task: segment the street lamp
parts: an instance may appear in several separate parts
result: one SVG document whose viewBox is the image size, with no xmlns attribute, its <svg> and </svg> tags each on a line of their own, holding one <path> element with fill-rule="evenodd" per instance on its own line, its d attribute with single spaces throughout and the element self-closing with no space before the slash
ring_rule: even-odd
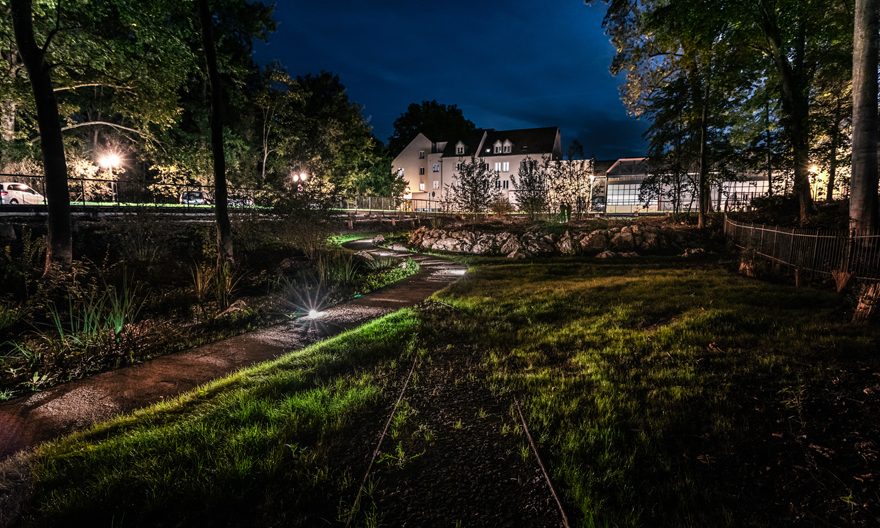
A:
<svg viewBox="0 0 880 528">
<path fill-rule="evenodd" d="M 113 169 L 117 168 L 121 165 L 122 161 L 121 156 L 117 153 L 113 152 L 109 152 L 104 154 L 99 158 L 98 163 L 101 168 L 108 169 L 112 172 Z"/>
<path fill-rule="evenodd" d="M 103 169 L 109 171 L 111 192 L 115 201 L 118 203 L 118 187 L 115 181 L 113 181 L 114 175 L 114 169 L 119 168 L 122 164 L 122 158 L 117 152 L 109 151 L 101 155 L 98 160 L 99 166 Z"/>
<path fill-rule="evenodd" d="M 303 185 L 308 178 L 308 174 L 305 172 L 298 172 L 292 171 L 290 177 L 294 185 L 296 185 L 297 191 L 303 191 Z"/>
</svg>

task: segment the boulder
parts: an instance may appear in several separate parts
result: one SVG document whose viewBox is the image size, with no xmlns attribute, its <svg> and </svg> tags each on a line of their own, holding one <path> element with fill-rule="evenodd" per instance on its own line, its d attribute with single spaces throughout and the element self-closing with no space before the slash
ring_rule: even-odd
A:
<svg viewBox="0 0 880 528">
<path fill-rule="evenodd" d="M 599 253 L 606 250 L 608 247 L 608 240 L 609 236 L 607 230 L 595 230 L 581 237 L 579 244 L 582 251 L 586 253 Z"/>
<path fill-rule="evenodd" d="M 374 236 L 373 243 L 377 245 L 382 244 L 385 242 L 385 239 L 383 235 L 379 235 L 375 237 Z"/>
<path fill-rule="evenodd" d="M 630 229 L 625 231 L 623 230 L 628 228 L 623 228 L 622 230 L 611 238 L 610 244 L 612 249 L 620 251 L 629 251 L 635 249 L 635 239 Z"/>
<path fill-rule="evenodd" d="M 695 257 L 705 255 L 706 252 L 704 248 L 698 247 L 693 248 L 688 248 L 679 256 L 686 258 Z"/>
<path fill-rule="evenodd" d="M 605 250 L 595 256 L 595 258 L 599 259 L 603 259 L 614 258 L 618 255 L 614 252 L 609 250 Z"/>
<path fill-rule="evenodd" d="M 577 251 L 577 241 L 574 239 L 569 231 L 565 231 L 556 244 L 556 247 L 559 253 L 563 255 L 574 255 Z"/>
<path fill-rule="evenodd" d="M 447 237 L 438 240 L 434 242 L 430 247 L 430 249 L 440 251 L 455 252 L 460 250 L 462 244 L 458 239 Z"/>
<path fill-rule="evenodd" d="M 522 245 L 517 237 L 513 236 L 509 236 L 506 241 L 501 247 L 500 251 L 502 254 L 509 255 L 520 250 Z"/>
<path fill-rule="evenodd" d="M 657 234 L 653 232 L 642 232 L 640 238 L 639 248 L 645 251 L 652 251 L 657 249 L 659 245 L 659 238 Z"/>
</svg>

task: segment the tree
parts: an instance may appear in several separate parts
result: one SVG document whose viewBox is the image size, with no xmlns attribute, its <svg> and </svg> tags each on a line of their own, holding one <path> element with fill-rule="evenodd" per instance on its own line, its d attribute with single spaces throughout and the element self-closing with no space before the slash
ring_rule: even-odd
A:
<svg viewBox="0 0 880 528">
<path fill-rule="evenodd" d="M 850 228 L 858 231 L 875 232 L 878 226 L 878 163 L 877 159 L 878 141 L 877 129 L 878 125 L 878 110 L 877 106 L 878 88 L 878 0 L 856 0 L 853 55 L 853 145 L 850 208 Z"/>
<path fill-rule="evenodd" d="M 489 207 L 500 195 L 499 187 L 500 179 L 498 173 L 490 168 L 482 159 L 473 156 L 469 161 L 460 161 L 453 182 L 449 187 L 449 198 L 461 211 L 472 213 L 482 213 L 487 211 Z"/>
<path fill-rule="evenodd" d="M 511 177 L 512 184 L 516 190 L 517 201 L 520 209 L 527 214 L 533 221 L 539 213 L 546 211 L 547 207 L 549 190 L 548 183 L 547 167 L 544 163 L 539 164 L 538 160 L 525 159 L 520 162 L 517 177 Z"/>
<path fill-rule="evenodd" d="M 450 141 L 467 137 L 476 130 L 474 123 L 464 117 L 462 110 L 455 105 L 440 104 L 435 99 L 418 104 L 413 103 L 408 106 L 407 110 L 394 121 L 394 131 L 388 142 L 389 153 L 394 156 L 401 152 L 419 133 L 423 133 L 433 141 Z"/>
<path fill-rule="evenodd" d="M 53 266 L 69 267 L 72 262 L 72 235 L 67 173 L 60 118 L 51 76 L 51 63 L 46 60 L 45 51 L 51 43 L 53 32 L 49 35 L 41 46 L 37 44 L 34 32 L 33 19 L 34 14 L 31 0 L 12 0 L 10 5 L 17 47 L 28 74 L 33 93 L 33 98 L 37 111 L 41 150 L 46 181 L 47 217 L 48 230 L 46 260 L 46 273 L 50 272 Z M 56 9 L 62 9 L 60 2 Z M 56 31 L 60 29 L 56 24 Z"/>
<path fill-rule="evenodd" d="M 213 25 L 212 16 L 207 0 L 198 0 L 198 10 L 206 67 L 208 73 L 211 96 L 211 141 L 213 157 L 214 187 L 214 205 L 217 228 L 218 260 L 218 270 L 226 264 L 230 264 L 234 262 L 232 234 L 228 211 L 228 195 L 226 177 L 226 162 L 224 150 L 223 123 L 224 95 L 218 67 L 216 49 L 213 34 Z"/>
</svg>

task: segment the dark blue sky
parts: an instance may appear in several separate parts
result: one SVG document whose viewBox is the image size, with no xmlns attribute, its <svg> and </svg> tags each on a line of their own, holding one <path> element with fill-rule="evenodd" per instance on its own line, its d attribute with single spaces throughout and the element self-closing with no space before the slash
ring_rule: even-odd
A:
<svg viewBox="0 0 880 528">
<path fill-rule="evenodd" d="M 645 144 L 641 136 L 646 124 L 628 117 L 617 93 L 618 80 L 608 73 L 614 50 L 600 27 L 605 5 L 586 7 L 581 0 L 553 0 L 461 1 L 375 0 L 370 2 L 346 0 L 301 1 L 278 0 L 276 10 L 277 29 L 268 44 L 258 43 L 256 52 L 259 62 L 280 61 L 294 75 L 326 70 L 339 74 L 352 100 L 362 105 L 379 139 L 388 140 L 394 119 L 411 103 L 433 99 L 446 104 L 457 104 L 478 127 L 502 129 L 550 126 L 561 126 L 565 146 L 576 136 L 583 144 L 588 157 L 611 158 L 644 154 Z"/>
</svg>

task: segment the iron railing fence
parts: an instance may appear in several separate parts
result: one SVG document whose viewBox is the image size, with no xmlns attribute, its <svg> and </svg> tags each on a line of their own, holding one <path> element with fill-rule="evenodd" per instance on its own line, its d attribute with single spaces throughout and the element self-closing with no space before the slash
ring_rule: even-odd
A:
<svg viewBox="0 0 880 528">
<path fill-rule="evenodd" d="M 832 276 L 836 272 L 846 273 L 857 279 L 870 280 L 880 280 L 880 233 L 845 232 L 826 230 L 813 230 L 757 225 L 737 222 L 725 217 L 724 230 L 726 237 L 741 249 L 752 251 L 756 255 L 785 266 L 807 273 Z"/>
<path fill-rule="evenodd" d="M 68 185 L 71 203 L 82 205 L 153 206 L 168 206 L 172 205 L 189 206 L 210 205 L 213 201 L 213 187 L 196 184 L 160 184 L 134 180 L 102 178 L 68 178 Z M 254 205 L 266 191 L 240 187 L 230 187 L 229 194 L 230 206 L 247 206 Z M 0 183 L 24 183 L 45 197 L 45 177 L 36 175 L 0 173 Z"/>
</svg>

